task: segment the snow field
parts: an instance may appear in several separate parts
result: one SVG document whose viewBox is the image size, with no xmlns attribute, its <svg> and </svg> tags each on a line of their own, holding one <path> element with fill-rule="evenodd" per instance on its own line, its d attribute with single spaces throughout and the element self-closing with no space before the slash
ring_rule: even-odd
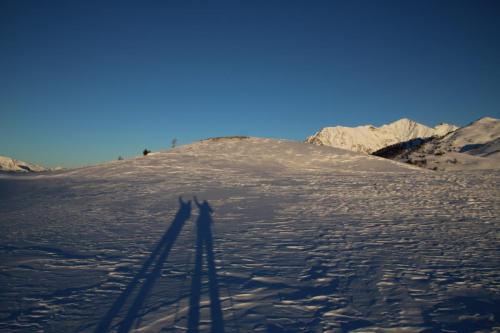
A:
<svg viewBox="0 0 500 333">
<path fill-rule="evenodd" d="M 496 171 L 438 173 L 419 169 L 378 158 L 332 148 L 283 141 L 253 139 L 208 141 L 145 157 L 52 174 L 4 176 L 0 179 L 0 255 L 0 331 L 94 332 L 98 326 L 110 331 L 181 332 L 189 329 L 194 293 L 199 294 L 199 320 L 195 323 L 200 332 L 209 332 L 214 318 L 214 293 L 219 301 L 224 332 L 348 332 L 370 332 L 493 331 L 500 326 L 499 182 L 500 174 Z M 188 218 L 179 220 L 179 196 L 191 201 L 194 195 L 208 202 L 213 209 L 211 228 L 204 237 L 212 237 L 213 249 L 204 249 L 200 275 L 196 274 L 200 214 L 194 202 Z M 180 221 L 178 234 L 171 231 L 172 221 Z"/>
</svg>

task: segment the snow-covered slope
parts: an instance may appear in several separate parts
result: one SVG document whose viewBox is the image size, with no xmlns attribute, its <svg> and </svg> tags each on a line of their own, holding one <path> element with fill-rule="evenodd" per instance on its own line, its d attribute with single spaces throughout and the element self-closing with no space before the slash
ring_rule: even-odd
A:
<svg viewBox="0 0 500 333">
<path fill-rule="evenodd" d="M 500 120 L 487 117 L 478 120 L 443 137 L 422 141 L 416 145 L 411 141 L 386 148 L 374 153 L 378 156 L 381 156 L 404 162 L 410 163 L 436 170 L 447 170 L 500 169 L 500 163 L 498 159 L 500 156 Z"/>
<path fill-rule="evenodd" d="M 423 125 L 409 119 L 404 118 L 389 124 L 385 125 L 378 128 L 371 125 L 360 126 L 355 128 L 341 126 L 329 127 L 324 128 L 312 136 L 307 138 L 306 142 L 314 144 L 335 147 L 359 152 L 370 153 L 393 144 L 417 138 L 424 138 L 434 136 L 443 136 L 459 127 L 447 124 L 440 124 L 433 128 Z"/>
<path fill-rule="evenodd" d="M 162 170 L 165 166 L 170 164 L 166 157 L 175 159 L 176 163 L 186 163 L 189 167 L 193 162 L 197 168 L 199 164 L 214 171 L 220 169 L 253 172 L 269 171 L 278 172 L 329 172 L 333 170 L 343 171 L 405 172 L 409 170 L 419 170 L 414 167 L 377 157 L 336 148 L 311 145 L 293 141 L 258 138 L 217 138 L 205 140 L 176 149 L 168 153 L 151 153 L 146 157 L 137 158 L 127 163 L 120 161 L 114 161 L 104 164 L 86 168 L 72 170 L 65 174 L 83 175 L 88 173 L 88 177 L 95 173 L 100 176 L 119 177 L 126 170 L 127 175 L 137 172 L 143 176 L 145 171 L 157 169 Z M 146 169 L 142 168 L 143 163 L 147 165 Z"/>
<path fill-rule="evenodd" d="M 0 156 L 0 171 L 17 172 L 33 172 L 45 171 L 47 170 L 43 167 L 38 165 L 17 160 L 10 158 L 11 157 Z"/>
<path fill-rule="evenodd" d="M 209 140 L 148 156 L 57 173 L 0 174 L 0 331 L 5 332 L 416 332 L 490 332 L 500 325 L 500 283 L 498 237 L 500 209 L 499 172 L 436 173 L 360 153 L 293 142 L 251 138 Z"/>
<path fill-rule="evenodd" d="M 446 136 L 439 140 L 439 147 L 445 149 L 448 151 L 456 151 L 465 152 L 474 148 L 478 148 L 479 145 L 483 145 L 500 138 L 500 120 L 489 117 L 484 117 Z"/>
</svg>

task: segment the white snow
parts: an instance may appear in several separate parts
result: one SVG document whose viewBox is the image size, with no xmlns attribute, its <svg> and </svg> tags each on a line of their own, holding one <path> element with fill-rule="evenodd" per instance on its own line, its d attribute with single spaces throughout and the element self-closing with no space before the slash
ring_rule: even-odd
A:
<svg viewBox="0 0 500 333">
<path fill-rule="evenodd" d="M 0 174 L 0 331 L 101 332 L 112 331 L 163 332 L 349 332 L 388 332 L 493 331 L 500 326 L 499 218 L 500 214 L 499 171 L 438 173 L 351 151 L 294 142 L 254 138 L 209 140 L 144 157 L 50 174 Z M 186 204 L 196 194 L 200 207 Z M 214 209 L 211 217 L 203 199 Z"/>
<path fill-rule="evenodd" d="M 434 136 L 441 137 L 458 129 L 460 127 L 457 127 L 457 126 L 444 123 L 443 123 L 436 125 L 434 128 L 434 134 L 431 136 Z"/>
<path fill-rule="evenodd" d="M 433 128 L 428 127 L 406 118 L 404 118 L 389 124 L 385 125 L 378 128 L 371 125 L 360 126 L 355 128 L 341 126 L 329 127 L 324 128 L 312 136 L 307 138 L 306 142 L 315 144 L 341 148 L 358 152 L 371 153 L 380 149 L 399 142 L 402 142 L 417 138 L 423 138 L 435 136 L 442 136 L 459 128 L 448 124 L 440 124 Z"/>
</svg>

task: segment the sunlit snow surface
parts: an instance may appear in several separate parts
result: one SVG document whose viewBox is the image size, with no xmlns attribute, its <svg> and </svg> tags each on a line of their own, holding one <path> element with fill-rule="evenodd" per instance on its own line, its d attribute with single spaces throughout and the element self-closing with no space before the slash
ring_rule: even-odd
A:
<svg viewBox="0 0 500 333">
<path fill-rule="evenodd" d="M 422 170 L 373 157 L 331 148 L 284 141 L 250 139 L 208 141 L 145 157 L 52 174 L 0 176 L 0 331 L 94 332 L 99 331 L 180 332 L 184 331 L 265 332 L 453 332 L 492 331 L 500 329 L 500 253 L 499 249 L 500 173 L 492 171 L 441 173 Z M 200 216 L 198 206 L 192 201 L 190 213 L 187 201 L 197 195 L 201 208 L 205 199 L 215 212 Z M 179 195 L 186 205 L 180 210 Z"/>
</svg>

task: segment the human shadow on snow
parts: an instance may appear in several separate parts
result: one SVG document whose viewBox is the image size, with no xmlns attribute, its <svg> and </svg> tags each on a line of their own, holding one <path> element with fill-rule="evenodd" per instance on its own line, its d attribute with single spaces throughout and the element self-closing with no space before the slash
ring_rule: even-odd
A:
<svg viewBox="0 0 500 333">
<path fill-rule="evenodd" d="M 191 288 L 188 318 L 188 332 L 193 333 L 197 333 L 200 319 L 200 305 L 202 282 L 203 251 L 205 248 L 206 254 L 207 267 L 208 275 L 210 304 L 211 326 L 211 331 L 224 333 L 224 324 L 219 293 L 213 248 L 213 241 L 211 227 L 213 221 L 211 215 L 214 212 L 206 200 L 200 204 L 195 196 L 194 200 L 199 210 L 199 216 L 196 223 L 197 229 L 195 267 L 191 281 Z"/>
<path fill-rule="evenodd" d="M 191 214 L 191 201 L 184 202 L 180 196 L 179 198 L 180 208 L 171 224 L 139 271 L 116 300 L 110 309 L 101 320 L 94 332 L 105 332 L 109 330 L 113 320 L 118 314 L 134 291 L 141 283 L 141 279 L 145 279 L 142 283 L 140 290 L 136 293 L 135 298 L 126 315 L 118 328 L 117 332 L 129 332 L 138 313 L 156 281 L 160 276 L 163 265 L 167 258 L 173 245 L 179 234 L 184 224 L 189 218 Z"/>
<path fill-rule="evenodd" d="M 121 333 L 130 331 L 139 315 L 145 300 L 149 295 L 161 273 L 163 266 L 169 255 L 170 251 L 186 221 L 191 217 L 191 201 L 184 202 L 179 196 L 180 208 L 171 224 L 139 271 L 116 300 L 110 309 L 101 320 L 94 332 L 106 332 L 110 330 L 115 330 Z M 188 315 L 188 332 L 195 333 L 199 331 L 200 313 L 200 303 L 202 291 L 203 259 L 204 249 L 205 252 L 210 302 L 211 328 L 213 332 L 224 333 L 224 323 L 219 293 L 213 248 L 213 241 L 211 229 L 213 211 L 206 200 L 201 203 L 194 197 L 195 202 L 200 211 L 196 224 L 196 244 L 195 267 L 192 275 Z M 112 323 L 126 305 L 131 303 L 121 322 L 112 326 Z M 135 298 L 130 302 L 131 297 Z M 138 291 L 134 291 L 140 287 Z"/>
</svg>

